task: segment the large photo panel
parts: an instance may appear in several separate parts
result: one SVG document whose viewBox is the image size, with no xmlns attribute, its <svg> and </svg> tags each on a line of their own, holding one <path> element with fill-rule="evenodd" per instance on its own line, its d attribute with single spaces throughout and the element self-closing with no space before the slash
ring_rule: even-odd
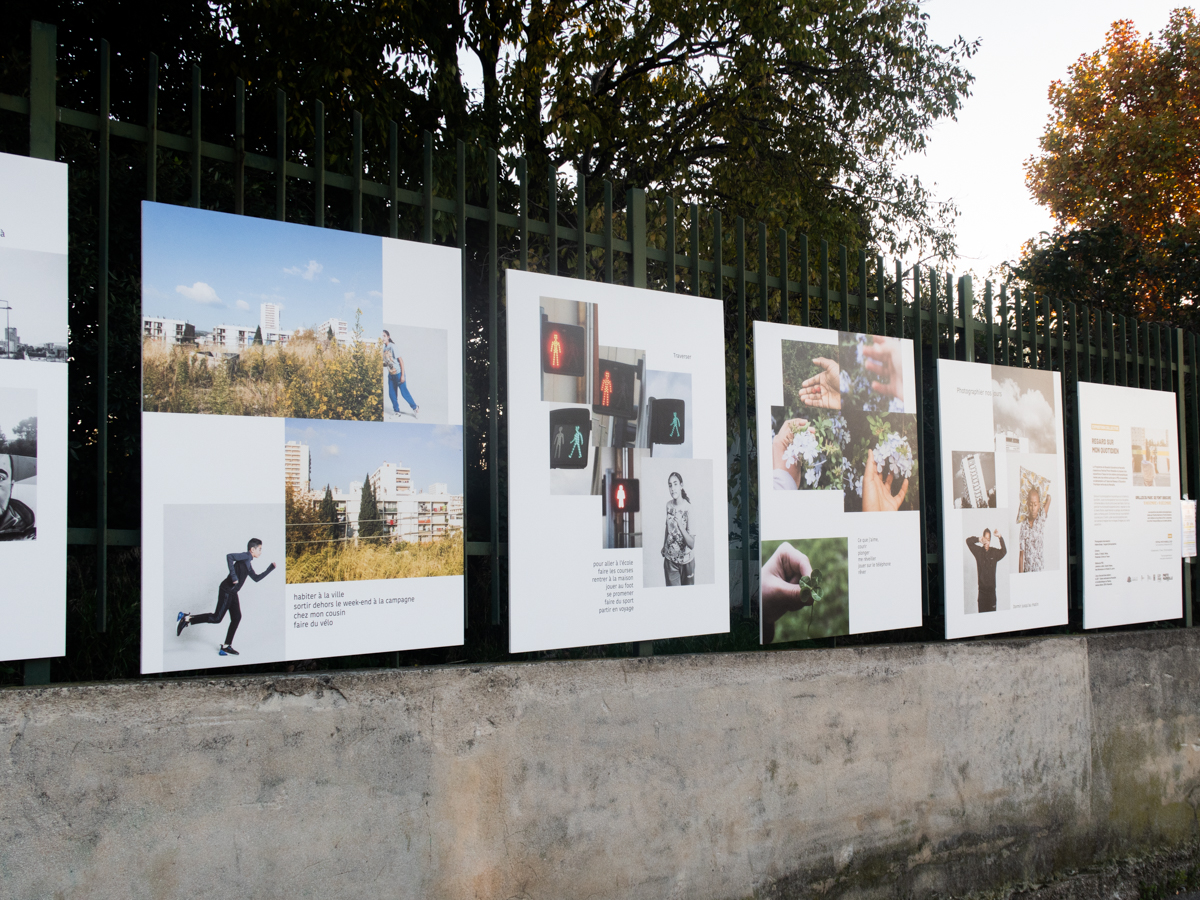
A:
<svg viewBox="0 0 1200 900">
<path fill-rule="evenodd" d="M 461 256 L 454 249 L 146 202 L 143 206 L 143 672 L 170 671 L 460 644 L 463 632 L 463 543 Z"/>
<path fill-rule="evenodd" d="M 67 165 L 0 153 L 0 341 L 0 568 L 4 573 L 4 590 L 0 592 L 0 613 L 6 625 L 0 636 L 0 660 L 60 657 L 65 653 L 66 591 L 68 375 L 68 236 Z"/>
<path fill-rule="evenodd" d="M 1079 382 L 1078 389 L 1085 629 L 1180 618 L 1183 614 L 1182 535 L 1176 395 L 1170 392 Z"/>
<path fill-rule="evenodd" d="M 1063 408 L 1060 376 L 1057 372 L 939 359 L 938 382 L 946 637 L 954 638 L 1065 624 L 1068 614 L 1065 460 L 1062 421 Z"/>
<path fill-rule="evenodd" d="M 766 644 L 917 626 L 921 624 L 920 472 L 913 345 L 910 340 L 756 321 L 754 329 L 760 535 L 761 539 L 760 640 Z"/>
<path fill-rule="evenodd" d="M 722 309 L 718 301 L 513 271 L 507 273 L 508 344 L 510 652 L 657 639 L 728 631 L 729 616 L 725 457 L 725 372 Z"/>
</svg>

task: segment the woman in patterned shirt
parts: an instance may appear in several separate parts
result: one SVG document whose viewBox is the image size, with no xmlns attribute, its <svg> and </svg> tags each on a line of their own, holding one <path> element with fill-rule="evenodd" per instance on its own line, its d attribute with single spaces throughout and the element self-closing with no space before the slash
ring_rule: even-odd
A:
<svg viewBox="0 0 1200 900">
<path fill-rule="evenodd" d="M 1018 573 L 1037 572 L 1043 571 L 1043 558 L 1044 532 L 1051 498 L 1047 498 L 1043 504 L 1039 489 L 1035 487 L 1030 487 L 1026 500 L 1027 511 L 1026 520 L 1021 524 L 1019 540 L 1019 556 Z"/>
<path fill-rule="evenodd" d="M 672 498 L 666 505 L 666 519 L 664 541 L 661 553 L 664 559 L 665 582 L 667 586 L 694 585 L 695 570 L 694 551 L 695 537 L 690 530 L 690 501 L 684 488 L 681 476 L 673 471 L 668 478 L 668 488 Z"/>
</svg>

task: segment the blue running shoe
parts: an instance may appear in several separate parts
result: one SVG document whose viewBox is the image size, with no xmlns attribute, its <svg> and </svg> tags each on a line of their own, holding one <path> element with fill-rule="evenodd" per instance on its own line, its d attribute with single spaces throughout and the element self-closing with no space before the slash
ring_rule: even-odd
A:
<svg viewBox="0 0 1200 900">
<path fill-rule="evenodd" d="M 186 614 L 179 611 L 177 619 L 177 636 L 181 635 L 183 629 L 187 627 L 189 623 L 186 619 Z"/>
<path fill-rule="evenodd" d="M 227 656 L 231 655 L 234 656 L 241 655 L 230 645 L 222 645 L 219 651 L 219 656 Z"/>
</svg>

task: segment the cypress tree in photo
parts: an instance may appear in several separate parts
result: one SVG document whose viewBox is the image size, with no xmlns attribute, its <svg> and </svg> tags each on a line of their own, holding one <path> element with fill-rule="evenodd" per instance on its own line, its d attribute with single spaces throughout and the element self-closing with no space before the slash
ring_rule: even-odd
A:
<svg viewBox="0 0 1200 900">
<path fill-rule="evenodd" d="M 256 328 L 256 331 L 253 340 L 253 345 L 258 346 L 263 346 L 262 330 L 261 325 Z"/>
<path fill-rule="evenodd" d="M 377 536 L 382 533 L 381 525 L 374 492 L 368 477 L 364 477 L 361 497 L 359 519 L 359 535 L 368 538 Z"/>
<path fill-rule="evenodd" d="M 336 540 L 341 537 L 341 529 L 339 525 L 336 505 L 333 499 L 330 487 L 327 485 L 326 491 L 320 507 L 319 515 L 320 521 L 328 526 L 327 532 L 329 537 Z"/>
</svg>

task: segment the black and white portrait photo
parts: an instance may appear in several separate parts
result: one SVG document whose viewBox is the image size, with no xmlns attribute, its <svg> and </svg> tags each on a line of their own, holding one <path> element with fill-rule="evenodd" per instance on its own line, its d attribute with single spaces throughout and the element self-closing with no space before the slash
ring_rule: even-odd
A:
<svg viewBox="0 0 1200 900">
<path fill-rule="evenodd" d="M 22 388 L 0 388 L 0 541 L 31 540 L 36 539 L 37 482 L 37 390 Z"/>
<path fill-rule="evenodd" d="M 963 556 L 964 612 L 968 614 L 986 613 L 1010 609 L 1009 578 L 1017 548 L 1010 546 L 1012 533 L 1006 522 L 1007 518 L 1003 511 L 987 509 L 970 509 L 961 511 L 965 549 Z"/>
<path fill-rule="evenodd" d="M 643 535 L 643 587 L 679 587 L 714 583 L 712 461 L 651 457 L 643 460 L 641 483 Z"/>
<path fill-rule="evenodd" d="M 1055 421 L 1054 373 L 1047 371 L 999 366 L 992 366 L 993 420 L 998 449 L 1002 438 L 1005 452 L 1052 454 L 1057 453 Z"/>
</svg>

